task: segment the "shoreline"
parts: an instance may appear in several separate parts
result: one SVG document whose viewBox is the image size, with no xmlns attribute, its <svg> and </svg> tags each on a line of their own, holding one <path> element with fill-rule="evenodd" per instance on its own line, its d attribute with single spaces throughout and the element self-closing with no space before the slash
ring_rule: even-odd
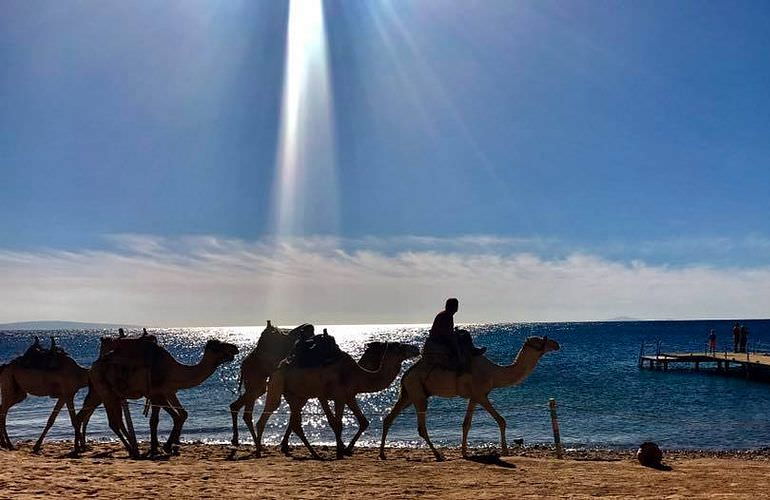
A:
<svg viewBox="0 0 770 500">
<path fill-rule="evenodd" d="M 552 448 L 512 448 L 510 456 L 500 457 L 483 449 L 473 449 L 471 458 L 463 459 L 456 448 L 443 448 L 447 461 L 437 463 L 427 448 L 388 448 L 388 460 L 379 460 L 375 448 L 358 448 L 353 456 L 335 461 L 333 447 L 317 447 L 324 460 L 311 460 L 304 449 L 294 446 L 292 457 L 284 457 L 274 445 L 267 447 L 261 459 L 251 456 L 252 447 L 242 446 L 233 456 L 229 445 L 182 444 L 179 456 L 153 460 L 130 460 L 119 443 L 93 443 L 92 448 L 76 459 L 69 456 L 71 442 L 48 442 L 38 456 L 31 453 L 31 443 L 21 443 L 18 452 L 0 452 L 0 498 L 147 498 L 153 496 L 167 498 L 318 498 L 321 491 L 323 497 L 346 498 L 458 498 L 588 498 L 598 496 L 613 498 L 710 498 L 730 496 L 745 498 L 770 489 L 770 449 L 745 453 L 665 451 L 664 463 L 672 468 L 664 471 L 642 467 L 635 460 L 632 451 L 568 451 L 562 460 L 554 459 Z"/>
<path fill-rule="evenodd" d="M 664 454 L 664 458 L 677 459 L 730 459 L 764 461 L 770 462 L 770 447 L 742 449 L 667 448 L 659 444 Z M 563 446 L 563 456 L 565 460 L 604 461 L 636 460 L 635 456 L 638 446 L 597 447 L 589 446 Z M 235 451 L 240 456 L 248 455 L 255 449 L 251 443 L 243 443 L 236 448 L 229 444 L 207 442 L 196 440 L 186 441 L 182 440 L 181 448 L 207 449 L 206 458 L 213 458 L 216 450 L 223 458 Z M 546 444 L 509 445 L 507 458 L 514 457 L 556 459 L 555 446 Z M 70 449 L 73 443 L 69 440 L 46 440 L 39 455 L 32 454 L 31 449 L 35 441 L 31 439 L 15 440 L 18 452 L 26 452 L 33 456 L 47 456 L 44 450 L 48 447 L 54 447 L 58 451 Z M 120 458 L 125 451 L 118 440 L 104 439 L 90 439 L 88 443 L 90 449 L 108 449 L 115 458 Z M 501 456 L 499 446 L 493 444 L 485 445 L 476 445 L 468 444 L 469 455 L 488 456 Z M 418 445 L 386 446 L 386 453 L 396 452 L 406 450 L 415 453 L 424 452 L 426 459 L 433 460 L 433 456 L 426 444 Z M 292 443 L 293 459 L 299 460 L 310 459 L 309 453 L 301 443 Z M 324 457 L 334 458 L 335 448 L 330 444 L 313 444 L 314 448 Z M 445 454 L 460 456 L 460 447 L 436 445 L 436 448 Z M 375 445 L 358 444 L 355 449 L 367 452 L 378 452 L 379 447 Z M 264 449 L 282 456 L 276 444 L 263 445 Z M 146 450 L 149 446 L 149 441 L 139 440 L 141 450 Z M 87 459 L 93 451 L 87 451 L 76 458 Z"/>
</svg>

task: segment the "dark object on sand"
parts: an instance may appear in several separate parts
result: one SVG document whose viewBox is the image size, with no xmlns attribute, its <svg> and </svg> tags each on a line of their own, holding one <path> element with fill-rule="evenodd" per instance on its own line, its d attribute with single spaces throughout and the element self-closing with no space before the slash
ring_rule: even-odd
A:
<svg viewBox="0 0 770 500">
<path fill-rule="evenodd" d="M 663 454 L 658 445 L 652 442 L 643 442 L 637 452 L 637 458 L 640 464 L 644 466 L 659 469 L 663 468 L 662 462 Z"/>
</svg>

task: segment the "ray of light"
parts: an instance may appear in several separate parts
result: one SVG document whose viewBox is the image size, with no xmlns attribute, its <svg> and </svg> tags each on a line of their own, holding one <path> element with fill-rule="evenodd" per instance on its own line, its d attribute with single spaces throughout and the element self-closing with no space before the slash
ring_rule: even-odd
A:
<svg viewBox="0 0 770 500">
<path fill-rule="evenodd" d="M 286 40 L 286 56 L 280 130 L 277 159 L 277 178 L 274 193 L 274 215 L 275 233 L 279 236 L 311 234 L 335 234 L 337 230 L 338 212 L 338 194 L 336 174 L 331 90 L 323 5 L 322 0 L 290 0 Z"/>
<path fill-rule="evenodd" d="M 425 97 L 418 97 L 418 84 L 430 90 L 430 97 L 447 111 L 452 122 L 478 161 L 478 163 L 503 190 L 510 191 L 497 172 L 497 167 L 480 145 L 477 139 L 468 126 L 464 118 L 448 93 L 444 85 L 433 69 L 429 58 L 424 55 L 414 36 L 404 24 L 397 9 L 389 2 L 378 4 L 379 9 L 374 9 L 375 25 L 378 35 L 382 38 L 390 56 L 398 69 L 399 76 L 406 74 L 395 54 L 394 43 L 389 37 L 397 37 L 407 49 L 412 61 L 411 70 L 420 76 L 421 84 L 410 83 L 408 79 L 401 78 L 401 83 L 408 95 L 418 102 Z M 424 122 L 428 121 L 427 130 L 432 136 L 436 136 L 436 126 L 430 123 L 430 119 L 424 104 L 418 104 L 416 108 Z"/>
</svg>

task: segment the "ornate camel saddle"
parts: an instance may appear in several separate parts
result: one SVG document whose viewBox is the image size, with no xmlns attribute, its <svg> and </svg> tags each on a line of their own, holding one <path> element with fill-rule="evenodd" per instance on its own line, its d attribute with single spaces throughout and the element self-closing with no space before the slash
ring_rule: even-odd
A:
<svg viewBox="0 0 770 500">
<path fill-rule="evenodd" d="M 288 364 L 302 368 L 309 368 L 323 366 L 331 364 L 337 361 L 342 357 L 344 353 L 338 346 L 333 336 L 329 335 L 324 329 L 324 333 L 309 338 L 305 340 L 298 340 L 291 354 L 287 359 Z"/>
</svg>

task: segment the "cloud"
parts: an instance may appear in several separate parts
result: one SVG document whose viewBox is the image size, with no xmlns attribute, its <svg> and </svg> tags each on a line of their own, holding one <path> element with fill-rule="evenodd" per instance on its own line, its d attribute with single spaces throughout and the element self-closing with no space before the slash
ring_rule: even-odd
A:
<svg viewBox="0 0 770 500">
<path fill-rule="evenodd" d="M 261 324 L 267 318 L 284 325 L 307 321 L 322 323 L 428 322 L 449 295 L 461 298 L 459 321 L 546 321 L 603 319 L 621 316 L 653 318 L 764 317 L 770 300 L 770 267 L 716 268 L 703 265 L 681 266 L 651 265 L 639 260 L 623 262 L 579 252 L 560 257 L 542 256 L 551 243 L 543 240 L 517 240 L 483 236 L 446 239 L 413 237 L 348 240 L 329 238 L 248 241 L 208 237 L 167 238 L 144 235 L 112 235 L 107 250 L 17 252 L 0 250 L 0 322 L 39 319 L 58 319 L 172 326 Z"/>
</svg>

